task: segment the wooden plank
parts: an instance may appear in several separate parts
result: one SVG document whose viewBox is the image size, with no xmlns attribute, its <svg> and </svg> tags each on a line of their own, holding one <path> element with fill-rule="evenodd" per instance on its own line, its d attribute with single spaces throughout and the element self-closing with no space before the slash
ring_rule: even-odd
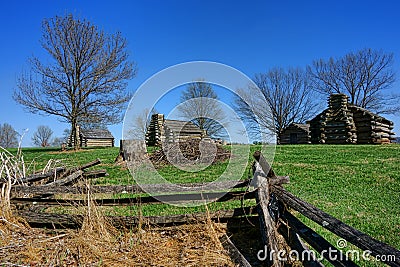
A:
<svg viewBox="0 0 400 267">
<path fill-rule="evenodd" d="M 85 179 L 92 179 L 102 177 L 108 176 L 107 170 L 105 169 L 101 169 L 97 170 L 87 171 L 82 174 Z"/>
<path fill-rule="evenodd" d="M 237 218 L 241 218 L 254 215 L 254 207 L 246 207 L 244 208 L 238 208 L 230 210 L 224 210 L 213 212 L 205 213 L 184 214 L 164 216 L 105 216 L 106 219 L 116 227 L 121 228 L 130 228 L 138 225 L 139 222 L 143 224 L 158 225 L 166 226 L 171 225 L 175 225 L 205 221 L 209 219 L 221 222 L 225 222 Z M 81 227 L 83 219 L 83 215 L 45 213 L 35 212 L 22 210 L 18 211 L 18 215 L 25 219 L 32 227 L 69 228 L 77 228 Z"/>
<path fill-rule="evenodd" d="M 261 169 L 264 174 L 268 173 L 269 174 L 265 177 L 271 178 L 268 181 L 269 185 L 279 185 L 286 184 L 290 182 L 289 176 L 277 176 L 265 158 L 260 151 L 255 151 L 257 152 L 254 152 L 253 156 L 258 163 L 261 168 Z M 255 165 L 253 165 L 253 174 L 255 171 Z"/>
<path fill-rule="evenodd" d="M 277 236 L 278 234 L 277 227 L 269 212 L 268 208 L 270 192 L 270 185 L 273 184 L 279 185 L 289 182 L 289 177 L 277 177 L 273 170 L 260 151 L 256 151 L 253 155 L 257 162 L 253 166 L 253 171 L 254 175 L 253 180 L 255 180 L 257 189 L 255 193 L 259 217 L 260 227 L 263 243 L 268 250 L 268 254 L 272 251 L 279 251 Z M 284 266 L 284 263 L 279 260 L 278 253 L 273 253 L 267 260 L 267 264 L 275 267 Z"/>
<path fill-rule="evenodd" d="M 335 234 L 365 251 L 365 250 L 369 250 L 373 256 L 388 255 L 395 255 L 395 259 L 392 261 L 384 262 L 390 266 L 400 266 L 400 251 L 387 244 L 375 239 L 364 233 L 348 225 L 299 198 L 281 187 L 273 186 L 272 190 L 282 202 L 314 221 Z"/>
<path fill-rule="evenodd" d="M 253 180 L 256 181 L 255 184 L 256 189 L 255 194 L 257 205 L 257 209 L 259 216 L 260 229 L 262 240 L 264 245 L 267 249 L 267 255 L 271 256 L 266 258 L 267 264 L 271 266 L 277 267 L 284 266 L 284 263 L 279 260 L 278 253 L 271 253 L 272 251 L 279 252 L 279 246 L 277 237 L 278 233 L 276 224 L 269 212 L 268 207 L 270 195 L 269 188 L 269 181 L 277 178 L 277 177 L 268 163 L 259 150 L 252 154 L 257 161 L 253 166 L 253 171 L 254 175 Z"/>
<path fill-rule="evenodd" d="M 255 159 L 260 165 L 263 171 L 266 175 L 268 177 L 273 177 L 275 178 L 276 176 L 273 170 L 260 151 L 255 151 L 253 155 L 253 156 Z M 253 167 L 253 171 L 254 173 L 254 169 Z"/>
<path fill-rule="evenodd" d="M 79 168 L 76 170 L 84 170 L 91 167 L 95 166 L 101 163 L 101 160 L 98 158 L 92 161 L 82 165 L 76 168 Z"/>
<path fill-rule="evenodd" d="M 143 191 L 141 187 L 137 185 L 127 185 L 95 186 L 90 186 L 91 193 L 106 193 L 110 194 L 127 193 L 163 193 L 172 192 L 177 188 L 166 184 L 155 184 L 146 186 L 146 191 Z M 45 186 L 47 187 L 39 186 L 14 186 L 12 189 L 12 193 L 21 193 L 44 194 L 78 194 L 87 193 L 88 188 L 85 186 Z M 248 187 L 250 180 L 245 180 L 243 181 L 229 181 L 213 182 L 212 184 L 204 183 L 190 183 L 180 184 L 179 192 L 182 193 L 195 191 L 206 186 L 209 191 L 226 190 L 233 188 L 239 188 Z"/>
</svg>

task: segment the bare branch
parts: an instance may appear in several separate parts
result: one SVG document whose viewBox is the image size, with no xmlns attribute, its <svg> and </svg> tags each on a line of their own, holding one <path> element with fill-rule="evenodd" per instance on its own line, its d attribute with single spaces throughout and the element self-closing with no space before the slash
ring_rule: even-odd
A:
<svg viewBox="0 0 400 267">
<path fill-rule="evenodd" d="M 392 68 L 393 62 L 393 54 L 369 49 L 364 49 L 357 52 L 348 54 L 335 60 L 331 58 L 327 61 L 321 59 L 313 62 L 312 66 L 308 66 L 308 72 L 310 77 L 311 85 L 314 90 L 323 94 L 339 93 L 343 93 L 349 96 L 350 103 L 379 113 L 394 113 L 399 110 L 398 101 L 400 96 L 387 93 L 385 90 L 391 87 L 395 81 L 395 76 Z"/>
<path fill-rule="evenodd" d="M 13 147 L 17 147 L 18 145 L 18 133 L 10 124 L 6 123 L 5 122 L 2 126 L 0 123 L 0 147 L 8 148 Z"/>
<path fill-rule="evenodd" d="M 250 86 L 246 89 L 240 89 L 239 96 L 235 100 L 235 107 L 244 120 L 248 122 L 248 127 L 256 132 L 259 131 L 259 124 L 264 128 L 276 133 L 279 141 L 279 136 L 285 127 L 294 122 L 303 122 L 315 115 L 317 106 L 312 95 L 311 89 L 309 90 L 305 73 L 299 69 L 289 69 L 288 71 L 278 68 L 265 73 L 256 75 L 254 81 L 258 88 Z M 259 99 L 254 98 L 257 94 L 254 90 L 260 90 L 268 103 L 269 107 L 265 107 L 265 104 Z"/>
<path fill-rule="evenodd" d="M 21 74 L 17 82 L 18 89 L 14 93 L 14 99 L 29 111 L 34 113 L 54 115 L 71 124 L 71 133 L 76 137 L 76 126 L 81 123 L 94 123 L 111 124 L 120 122 L 122 118 L 121 112 L 132 95 L 125 91 L 127 85 L 127 81 L 135 76 L 135 64 L 129 60 L 129 55 L 126 50 L 127 42 L 120 33 L 107 34 L 86 20 L 74 19 L 72 15 L 43 20 L 43 35 L 41 41 L 42 46 L 52 59 L 51 63 L 44 62 L 35 57 L 30 60 L 31 72 Z M 75 148 L 79 145 L 78 138 L 74 138 Z"/>
<path fill-rule="evenodd" d="M 36 146 L 47 147 L 51 145 L 50 142 L 53 132 L 50 127 L 42 125 L 40 127 L 39 125 L 37 131 L 33 134 L 32 139 L 33 142 Z"/>
<path fill-rule="evenodd" d="M 186 90 L 182 92 L 181 99 L 181 103 L 177 108 L 181 116 L 186 119 L 191 121 L 202 130 L 206 130 L 208 136 L 218 138 L 225 137 L 226 133 L 224 125 L 227 126 L 227 122 L 223 111 L 218 99 L 217 95 L 210 84 L 200 79 L 195 82 L 188 84 Z"/>
</svg>

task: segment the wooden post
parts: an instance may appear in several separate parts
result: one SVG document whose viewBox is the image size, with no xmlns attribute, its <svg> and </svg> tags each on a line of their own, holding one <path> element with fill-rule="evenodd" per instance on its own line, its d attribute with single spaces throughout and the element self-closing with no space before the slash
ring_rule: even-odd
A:
<svg viewBox="0 0 400 267">
<path fill-rule="evenodd" d="M 117 161 L 139 161 L 143 160 L 146 156 L 146 145 L 145 141 L 139 140 L 120 140 L 120 148 L 119 155 L 116 160 Z"/>
<path fill-rule="evenodd" d="M 262 155 L 260 151 L 256 151 L 253 156 L 257 161 L 253 167 L 254 177 L 255 183 L 252 184 L 257 188 L 256 193 L 256 197 L 261 231 L 263 244 L 267 249 L 267 254 L 268 265 L 276 267 L 284 266 L 284 263 L 279 260 L 278 255 L 280 249 L 277 236 L 278 236 L 277 226 L 270 214 L 268 207 L 270 199 L 270 182 L 277 184 L 281 184 L 289 181 L 289 177 L 280 177 L 276 176 L 269 164 Z"/>
</svg>

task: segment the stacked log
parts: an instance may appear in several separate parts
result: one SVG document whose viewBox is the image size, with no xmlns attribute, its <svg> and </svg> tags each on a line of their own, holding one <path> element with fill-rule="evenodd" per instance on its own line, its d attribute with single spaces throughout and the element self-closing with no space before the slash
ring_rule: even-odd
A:
<svg viewBox="0 0 400 267">
<path fill-rule="evenodd" d="M 164 122 L 164 115 L 162 114 L 153 114 L 151 118 L 151 120 L 147 129 L 146 136 L 146 144 L 149 146 L 159 146 L 161 145 L 164 128 L 163 126 Z"/>
<path fill-rule="evenodd" d="M 191 122 L 182 121 L 174 120 L 165 120 L 164 125 L 164 135 L 162 138 L 162 142 L 171 142 L 169 143 L 178 142 L 184 142 L 191 139 L 203 139 L 203 137 L 206 137 L 206 131 L 202 130 L 195 125 Z"/>
<path fill-rule="evenodd" d="M 328 104 L 328 108 L 314 118 L 310 121 L 311 143 L 344 144 L 348 143 L 351 144 L 357 143 L 357 133 L 352 112 L 348 108 L 347 96 L 343 94 L 334 94 L 329 97 Z"/>
<path fill-rule="evenodd" d="M 380 144 L 389 143 L 395 139 L 395 134 L 393 131 L 394 126 L 392 122 L 388 120 L 365 109 L 356 106 L 350 105 L 349 107 L 352 111 L 354 115 L 354 118 L 357 130 L 358 139 L 358 143 L 365 144 Z"/>
<path fill-rule="evenodd" d="M 326 136 L 326 144 L 341 144 L 346 143 L 353 144 L 357 143 L 357 134 L 356 128 L 353 117 L 353 113 L 348 109 L 348 97 L 343 94 L 332 94 L 329 98 L 329 107 L 326 113 L 325 125 L 322 130 Z"/>
</svg>

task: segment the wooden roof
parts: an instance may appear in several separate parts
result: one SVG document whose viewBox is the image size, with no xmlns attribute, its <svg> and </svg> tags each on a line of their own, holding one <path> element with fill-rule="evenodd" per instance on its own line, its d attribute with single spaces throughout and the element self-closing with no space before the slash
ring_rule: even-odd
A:
<svg viewBox="0 0 400 267">
<path fill-rule="evenodd" d="M 291 124 L 287 127 L 293 126 L 308 133 L 310 132 L 309 127 L 310 129 L 310 125 L 308 124 L 301 124 L 297 123 L 293 123 Z"/>
<path fill-rule="evenodd" d="M 192 123 L 192 122 L 176 120 L 167 120 L 169 119 L 165 120 L 164 125 L 169 129 L 174 132 L 184 132 L 196 134 L 202 134 L 202 130 Z"/>
<path fill-rule="evenodd" d="M 89 130 L 81 130 L 81 133 L 82 137 L 90 139 L 114 139 L 114 138 L 110 131 L 106 129 L 91 129 Z"/>
<path fill-rule="evenodd" d="M 393 122 L 385 118 L 364 108 L 362 108 L 358 106 L 350 104 L 348 104 L 349 109 L 354 113 L 355 111 L 362 112 L 363 112 L 364 115 L 369 116 L 369 117 L 375 119 L 373 120 L 385 122 L 390 125 L 393 125 Z"/>
</svg>

